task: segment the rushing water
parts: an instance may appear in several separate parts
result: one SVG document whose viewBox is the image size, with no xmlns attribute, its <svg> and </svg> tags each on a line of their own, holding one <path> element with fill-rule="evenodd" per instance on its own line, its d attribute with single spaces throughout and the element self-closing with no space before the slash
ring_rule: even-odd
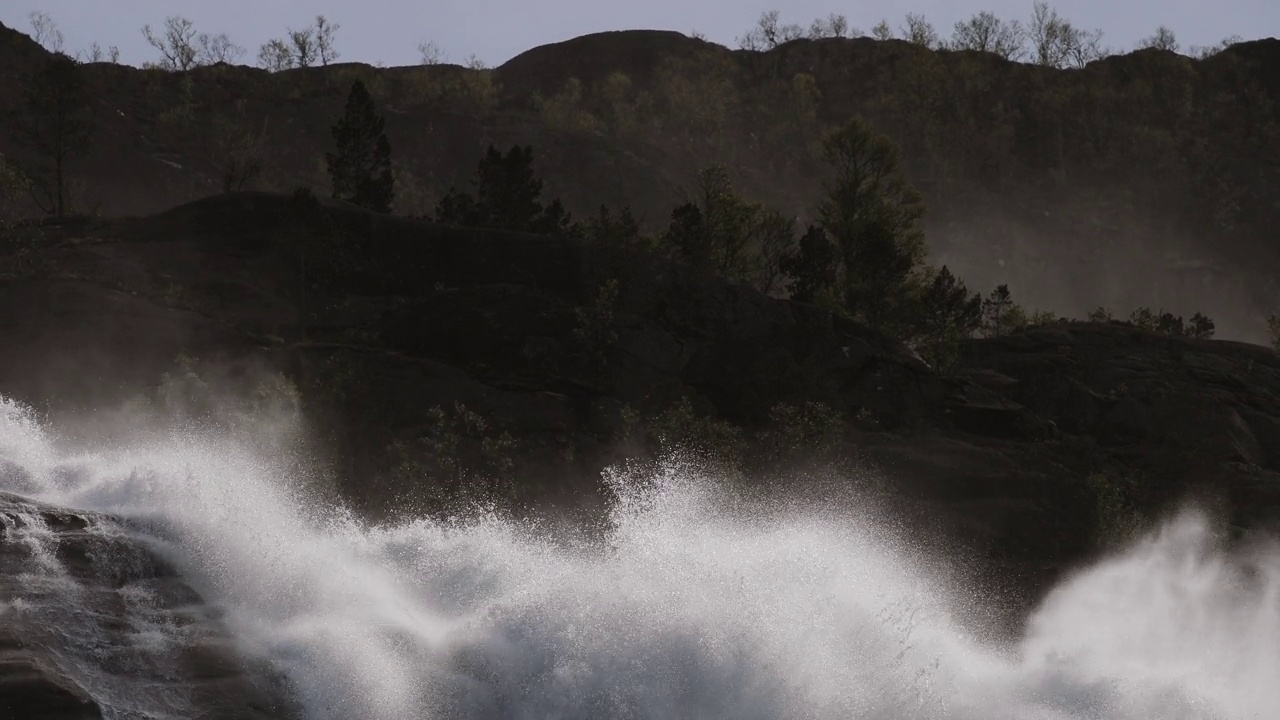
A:
<svg viewBox="0 0 1280 720">
<path fill-rule="evenodd" d="M 159 548 L 222 616 L 247 656 L 265 658 L 284 674 L 308 718 L 761 718 L 1171 718 L 1280 718 L 1280 553 L 1272 546 L 1229 555 L 1215 548 L 1211 526 L 1198 514 L 1185 514 L 1126 551 L 1069 579 L 1048 596 L 1015 643 L 982 642 L 949 614 L 958 603 L 953 590 L 872 517 L 807 502 L 768 502 L 740 496 L 680 462 L 607 477 L 617 501 L 599 533 L 574 537 L 496 512 L 370 527 L 316 501 L 283 469 L 230 441 L 190 433 L 69 453 L 19 406 L 0 403 L 0 491 L 120 518 L 98 530 Z M 88 649 L 68 663 L 71 674 L 89 674 L 96 657 Z M 141 691 L 112 699 L 116 707 L 162 703 Z M 152 643 L 182 642 L 155 626 Z"/>
</svg>

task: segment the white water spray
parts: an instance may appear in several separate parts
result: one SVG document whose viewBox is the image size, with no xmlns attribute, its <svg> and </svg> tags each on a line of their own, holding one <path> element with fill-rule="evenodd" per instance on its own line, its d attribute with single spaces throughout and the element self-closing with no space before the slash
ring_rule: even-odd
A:
<svg viewBox="0 0 1280 720">
<path fill-rule="evenodd" d="M 64 455 L 23 409 L 0 401 L 0 487 L 34 499 L 122 518 L 112 531 L 159 548 L 211 605 L 218 606 L 247 656 L 265 658 L 286 675 L 307 718 L 720 718 L 1225 719 L 1280 718 L 1280 555 L 1273 546 L 1236 558 L 1216 550 L 1204 518 L 1187 514 L 1129 551 L 1076 576 L 1051 593 L 1017 645 L 995 648 L 973 637 L 948 615 L 949 592 L 871 518 L 799 504 L 746 500 L 692 469 L 672 462 L 645 476 L 620 472 L 610 480 L 618 501 L 600 538 L 572 540 L 497 513 L 368 527 L 337 509 L 316 508 L 270 464 L 222 439 L 189 435 L 88 454 Z"/>
</svg>

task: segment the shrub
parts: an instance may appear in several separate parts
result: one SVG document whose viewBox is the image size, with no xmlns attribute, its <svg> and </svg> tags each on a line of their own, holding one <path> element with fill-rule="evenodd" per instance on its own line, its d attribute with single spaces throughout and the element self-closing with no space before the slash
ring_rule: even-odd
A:
<svg viewBox="0 0 1280 720">
<path fill-rule="evenodd" d="M 576 310 L 577 324 L 574 331 L 574 335 L 589 359 L 593 381 L 597 386 L 602 382 L 612 349 L 618 338 L 616 327 L 616 304 L 619 292 L 619 283 L 617 279 L 609 279 L 601 284 L 596 295 L 591 304 Z"/>
<path fill-rule="evenodd" d="M 770 410 L 768 427 L 759 433 L 760 445 L 769 460 L 784 461 L 799 456 L 810 458 L 830 458 L 838 452 L 846 429 L 846 422 L 841 413 L 820 402 L 809 401 L 802 404 L 779 403 Z"/>
<path fill-rule="evenodd" d="M 501 87 L 491 70 L 438 65 L 423 65 L 407 74 L 405 93 L 410 103 L 425 104 L 436 104 L 480 116 L 488 115 L 498 108 Z"/>
<path fill-rule="evenodd" d="M 1131 542 L 1144 527 L 1145 519 L 1136 507 L 1135 497 L 1141 489 L 1140 479 L 1129 475 L 1117 477 L 1101 473 L 1093 473 L 1086 478 L 1085 483 L 1094 501 L 1094 541 L 1100 547 L 1117 547 Z"/>
<path fill-rule="evenodd" d="M 646 437 L 659 452 L 688 451 L 704 453 L 727 466 L 738 468 L 745 454 L 746 444 L 741 429 L 729 423 L 698 413 L 687 397 L 682 397 L 662 412 L 648 419 L 645 429 Z"/>
<path fill-rule="evenodd" d="M 539 113 L 542 121 L 547 127 L 567 133 L 588 134 L 599 132 L 604 125 L 585 107 L 582 82 L 576 78 L 569 78 L 562 89 L 549 98 L 535 92 L 532 101 Z"/>
<path fill-rule="evenodd" d="M 427 412 L 425 429 L 413 439 L 396 441 L 388 448 L 393 460 L 392 477 L 404 487 L 414 487 L 414 495 L 436 503 L 445 503 L 466 498 L 492 498 L 511 495 L 514 489 L 513 473 L 518 444 L 508 432 L 494 430 L 486 419 L 461 403 L 455 403 L 451 410 L 436 405 Z"/>
</svg>

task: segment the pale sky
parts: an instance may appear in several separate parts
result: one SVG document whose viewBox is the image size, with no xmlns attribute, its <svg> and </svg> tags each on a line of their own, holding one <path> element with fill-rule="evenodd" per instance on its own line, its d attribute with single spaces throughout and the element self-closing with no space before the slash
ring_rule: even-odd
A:
<svg viewBox="0 0 1280 720">
<path fill-rule="evenodd" d="M 970 3 L 933 0 L 840 2 L 829 0 L 645 0 L 624 3 L 605 0 L 361 0 L 135 0 L 0 0 L 0 22 L 30 34 L 29 13 L 40 9 L 59 24 L 71 55 L 95 41 L 103 46 L 118 45 L 122 62 L 134 65 L 157 58 L 139 30 L 146 23 L 161 27 L 167 14 L 188 17 L 202 33 L 225 33 L 248 50 L 241 63 L 254 64 L 261 43 L 310 23 L 318 13 L 341 25 L 336 37 L 342 61 L 384 62 L 391 66 L 417 63 L 419 42 L 431 40 L 447 54 L 448 61 L 462 63 L 473 53 L 493 67 L 532 47 L 604 30 L 637 29 L 699 30 L 711 40 L 730 46 L 765 10 L 780 9 L 783 22 L 807 23 L 832 12 L 844 14 L 853 26 L 866 30 L 885 18 L 897 29 L 907 12 L 923 13 L 945 38 L 956 21 L 984 9 L 1006 18 L 1028 18 L 1033 0 L 974 0 Z M 1183 46 L 1210 45 L 1233 33 L 1247 39 L 1280 36 L 1280 0 L 1060 0 L 1050 3 L 1065 18 L 1082 28 L 1104 30 L 1103 44 L 1126 51 L 1162 23 L 1173 29 Z"/>
</svg>

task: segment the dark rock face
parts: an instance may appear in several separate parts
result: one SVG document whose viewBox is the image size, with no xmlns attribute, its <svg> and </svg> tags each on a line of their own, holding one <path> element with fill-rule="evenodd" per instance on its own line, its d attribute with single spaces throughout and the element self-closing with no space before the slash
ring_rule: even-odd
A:
<svg viewBox="0 0 1280 720">
<path fill-rule="evenodd" d="M 78 720 L 160 713 L 239 720 L 289 717 L 291 712 L 283 692 L 269 674 L 241 659 L 212 610 L 179 578 L 174 568 L 146 546 L 145 540 L 108 518 L 45 506 L 0 493 L 0 700 L 0 717 Z"/>
</svg>

